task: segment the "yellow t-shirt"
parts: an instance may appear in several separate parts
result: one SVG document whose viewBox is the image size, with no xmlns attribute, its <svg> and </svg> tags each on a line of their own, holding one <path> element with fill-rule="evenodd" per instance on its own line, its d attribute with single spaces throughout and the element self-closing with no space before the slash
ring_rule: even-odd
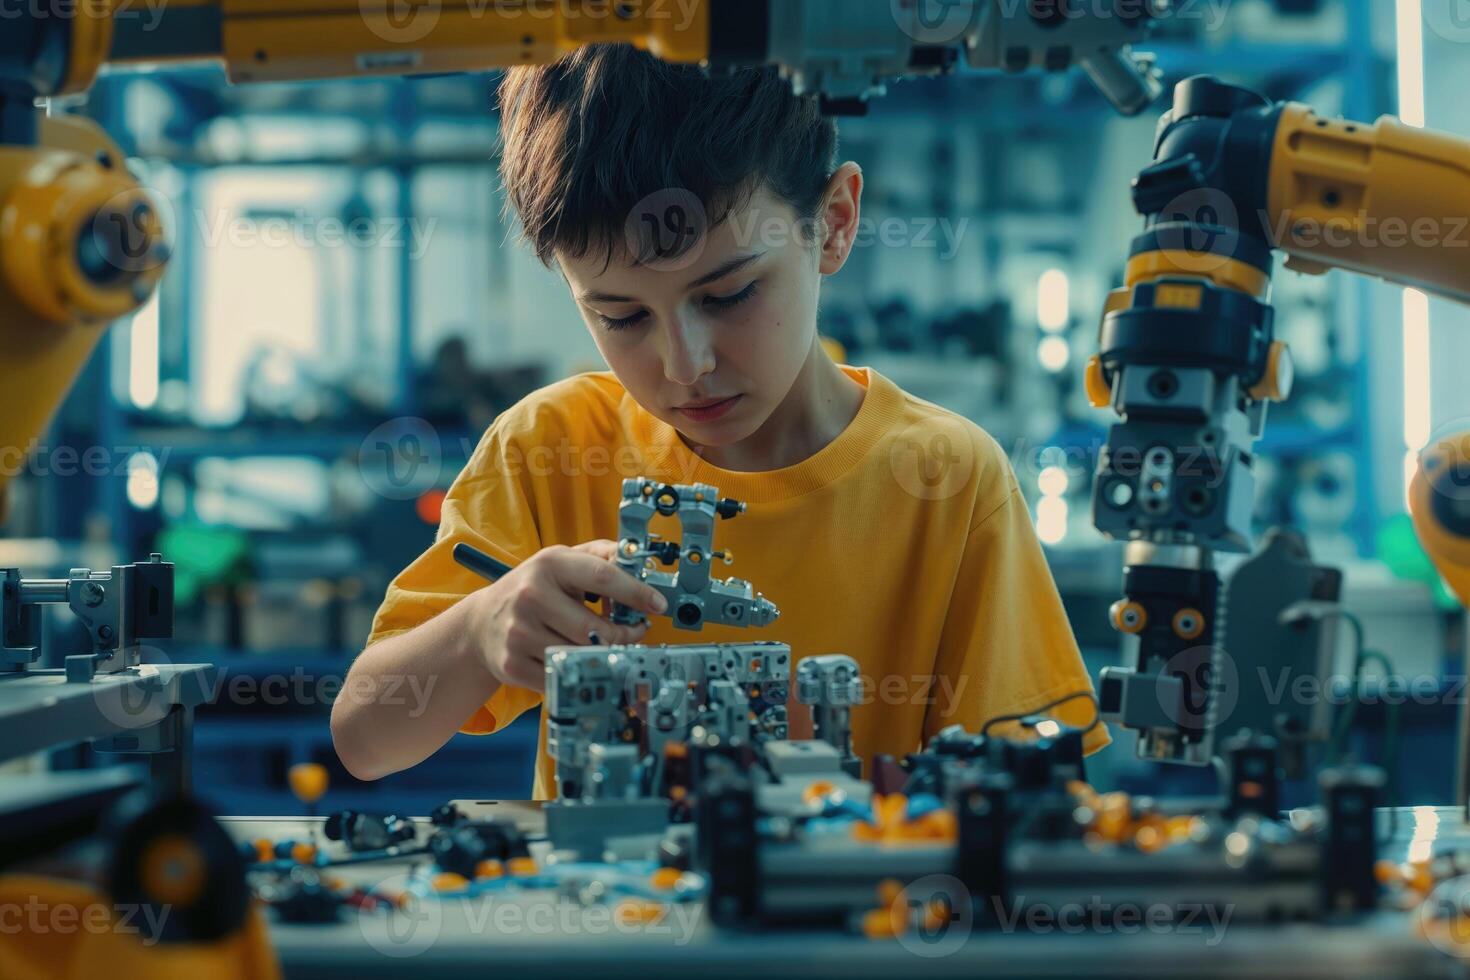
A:
<svg viewBox="0 0 1470 980">
<path fill-rule="evenodd" d="M 855 751 L 866 761 L 879 752 L 901 757 L 952 723 L 974 730 L 991 717 L 1028 712 L 1062 696 L 1092 688 L 1013 472 L 1001 447 L 973 422 L 906 393 L 872 368 L 841 367 L 866 389 L 858 414 L 832 443 L 798 464 L 774 471 L 737 473 L 708 464 L 683 443 L 676 430 L 641 408 L 609 371 L 577 375 L 534 392 L 495 419 L 447 494 L 435 543 L 390 583 L 367 644 L 410 630 L 487 583 L 452 560 L 453 544 L 464 540 L 514 565 L 546 546 L 615 538 L 622 479 L 641 475 L 668 483 L 704 483 L 749 504 L 745 514 L 716 523 L 715 547 L 733 551 L 734 565 L 717 571 L 748 580 L 781 610 L 774 624 L 757 630 L 714 625 L 697 632 L 676 630 L 666 617 L 655 618 L 643 641 L 650 644 L 776 640 L 791 646 L 794 664 L 807 655 L 844 652 L 855 658 L 865 679 L 866 702 L 852 712 Z M 466 733 L 492 734 L 541 701 L 540 693 L 505 685 L 461 727 Z M 547 752 L 543 711 L 534 797 L 547 798 L 555 782 Z M 1091 724 L 1094 710 L 1086 699 L 1075 699 L 1051 712 L 1068 724 Z M 791 737 L 810 734 L 807 709 L 792 706 Z M 678 541 L 678 523 L 657 517 L 650 528 Z M 1089 753 L 1110 742 L 1100 724 L 1085 739 Z"/>
</svg>

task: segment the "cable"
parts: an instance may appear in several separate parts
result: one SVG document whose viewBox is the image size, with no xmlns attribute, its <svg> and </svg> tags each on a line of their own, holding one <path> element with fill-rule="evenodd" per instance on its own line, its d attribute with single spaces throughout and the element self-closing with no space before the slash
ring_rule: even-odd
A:
<svg viewBox="0 0 1470 980">
<path fill-rule="evenodd" d="M 1085 698 L 1091 702 L 1094 710 L 1093 721 L 1082 731 L 1084 735 L 1094 729 L 1102 722 L 1100 706 L 1095 695 L 1090 691 L 1080 691 L 1062 697 L 1027 712 L 991 718 L 982 725 L 980 734 L 985 737 L 994 726 L 1005 723 L 1023 721 L 1038 714 L 1049 711 L 1065 703 L 1078 699 Z"/>
<path fill-rule="evenodd" d="M 1350 732 L 1363 696 L 1363 668 L 1370 662 L 1377 663 L 1383 671 L 1386 683 L 1390 683 L 1394 676 L 1393 664 L 1382 652 L 1363 649 L 1363 625 L 1356 615 L 1344 610 L 1341 614 L 1355 626 L 1357 643 L 1351 687 L 1352 697 L 1336 719 L 1327 755 L 1327 765 L 1336 765 L 1347 737 Z M 1401 705 L 1397 700 L 1387 700 L 1385 704 L 1385 731 L 1381 764 L 1384 774 L 1384 798 L 1382 802 L 1389 812 L 1388 840 L 1392 839 L 1397 833 L 1399 815 L 1395 803 L 1395 789 Z"/>
</svg>

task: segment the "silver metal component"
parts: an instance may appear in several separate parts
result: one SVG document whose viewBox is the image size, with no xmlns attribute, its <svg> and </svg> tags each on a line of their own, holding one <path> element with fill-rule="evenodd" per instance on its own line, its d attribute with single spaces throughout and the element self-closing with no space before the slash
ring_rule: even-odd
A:
<svg viewBox="0 0 1470 980">
<path fill-rule="evenodd" d="M 1103 94 L 1121 114 L 1136 115 L 1152 104 L 1163 89 L 1152 60 L 1133 54 L 1129 45 L 1145 38 L 1152 19 L 1165 15 L 1172 5 L 1166 0 L 1141 5 L 1134 18 L 1110 11 L 1104 17 L 1058 3 L 1043 5 L 1034 16 L 1027 5 L 994 0 L 980 4 L 974 28 L 966 32 L 966 57 L 971 68 L 1016 72 L 1032 68 L 1054 70 L 1080 65 Z"/>
<path fill-rule="evenodd" d="M 1169 450 L 1161 446 L 1152 448 L 1145 456 L 1138 487 L 1138 503 L 1146 514 L 1157 515 L 1165 513 L 1170 509 L 1174 458 Z"/>
<path fill-rule="evenodd" d="M 799 665 L 797 675 L 797 697 L 800 703 L 811 706 L 815 737 L 833 746 L 841 756 L 844 769 L 855 777 L 861 772 L 861 760 L 852 752 L 850 711 L 852 706 L 862 703 L 863 687 L 857 663 L 851 656 L 838 654 L 805 658 Z"/>
<path fill-rule="evenodd" d="M 112 567 L 108 572 L 74 567 L 66 579 L 23 579 L 17 569 L 0 569 L 0 622 L 0 670 L 19 671 L 40 658 L 40 605 L 66 603 L 73 614 L 86 626 L 92 645 L 91 653 L 67 657 L 67 678 L 75 683 L 89 681 L 97 672 L 115 673 L 138 665 L 141 661 L 141 640 L 172 637 L 173 621 L 173 566 L 154 553 L 149 561 Z"/>
<path fill-rule="evenodd" d="M 593 787 L 594 777 L 612 759 L 618 760 L 614 772 L 603 778 L 624 797 L 628 768 L 612 747 L 632 749 L 640 767 L 637 795 L 644 796 L 658 786 L 665 748 L 670 742 L 688 742 L 697 726 L 726 740 L 785 737 L 791 653 L 788 644 L 760 642 L 734 644 L 548 647 L 546 664 L 547 747 L 556 767 L 558 795 L 569 800 L 605 796 Z"/>
<path fill-rule="evenodd" d="M 587 794 L 594 799 L 619 799 L 637 796 L 636 772 L 639 761 L 638 749 L 631 745 L 612 745 L 594 744 L 588 747 L 587 757 L 588 761 Z"/>
<path fill-rule="evenodd" d="M 797 94 L 821 94 L 833 99 L 863 99 L 884 94 L 886 80 L 907 73 L 918 40 L 907 29 L 916 26 L 912 18 L 901 24 L 887 1 L 854 4 L 851 0 L 800 0 L 770 4 L 770 58 L 781 66 Z M 973 0 L 958 5 L 973 6 Z"/>
<path fill-rule="evenodd" d="M 861 102 L 884 93 L 889 79 L 947 72 L 963 60 L 971 69 L 991 71 L 1062 70 L 1080 66 L 1118 111 L 1131 116 L 1148 107 L 1161 91 L 1158 75 L 1149 59 L 1133 54 L 1129 46 L 1146 38 L 1152 20 L 1168 12 L 1168 0 L 1138 5 L 1137 13 L 1073 9 L 1059 3 L 1036 8 L 1011 0 L 786 0 L 770 4 L 766 59 L 779 65 L 798 94 L 817 94 L 836 101 Z"/>
<path fill-rule="evenodd" d="M 1129 541 L 1124 548 L 1124 566 L 1164 566 L 1190 570 L 1204 569 L 1211 565 L 1211 554 L 1206 550 L 1194 544 L 1160 544 L 1148 541 Z"/>
<path fill-rule="evenodd" d="M 1118 49 L 1082 57 L 1078 63 L 1103 95 L 1122 115 L 1133 116 L 1139 114 L 1154 102 L 1162 92 L 1160 73 L 1150 57 L 1135 55 L 1127 45 Z"/>
<path fill-rule="evenodd" d="M 1113 383 L 1113 409 L 1125 420 L 1113 426 L 1098 463 L 1094 497 L 1094 524 L 1111 538 L 1198 543 L 1220 551 L 1245 552 L 1251 549 L 1251 527 L 1255 482 L 1252 466 L 1253 444 L 1261 434 L 1266 403 L 1245 400 L 1237 378 L 1218 376 L 1208 369 L 1131 363 L 1119 369 Z"/>
<path fill-rule="evenodd" d="M 668 614 L 676 628 L 698 632 L 706 622 L 737 626 L 766 626 L 780 616 L 776 606 L 754 590 L 749 582 L 736 578 L 712 579 L 709 568 L 717 553 L 713 545 L 715 519 L 733 517 L 744 511 L 744 503 L 720 497 L 718 489 L 708 485 L 665 484 L 642 477 L 624 480 L 619 515 L 619 546 L 614 560 L 623 570 L 657 590 L 668 601 Z M 647 528 L 654 515 L 677 517 L 682 529 L 683 544 L 666 542 Z M 640 611 L 614 603 L 612 621 L 629 625 L 641 622 L 645 618 Z M 678 564 L 672 573 L 659 570 L 656 561 Z"/>
</svg>

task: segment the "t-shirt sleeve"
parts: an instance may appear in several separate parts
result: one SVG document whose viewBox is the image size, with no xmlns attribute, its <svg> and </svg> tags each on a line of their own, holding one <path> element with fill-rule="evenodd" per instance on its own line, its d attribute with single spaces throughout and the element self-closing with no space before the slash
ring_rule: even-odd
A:
<svg viewBox="0 0 1470 980">
<path fill-rule="evenodd" d="M 458 564 L 451 555 L 456 544 L 464 541 L 513 566 L 531 558 L 541 547 L 532 489 L 526 471 L 524 456 L 499 422 L 484 435 L 465 467 L 446 493 L 434 543 L 392 580 L 375 615 L 367 645 L 417 627 L 489 583 Z M 507 684 L 502 686 L 460 729 L 469 734 L 492 734 L 541 701 L 540 693 Z"/>
<path fill-rule="evenodd" d="M 941 729 L 956 723 L 975 733 L 991 718 L 1032 712 L 1064 696 L 1094 690 L 1020 490 L 1008 473 L 1009 492 L 970 529 L 934 666 L 939 690 L 953 693 L 930 704 L 924 720 L 925 742 Z M 1094 702 L 1080 696 L 1045 712 L 1065 724 L 1084 728 L 1096 720 Z M 1106 727 L 1099 722 L 1084 738 L 1085 750 L 1090 754 L 1111 742 Z M 1015 732 L 1016 724 L 996 725 L 998 733 Z"/>
</svg>

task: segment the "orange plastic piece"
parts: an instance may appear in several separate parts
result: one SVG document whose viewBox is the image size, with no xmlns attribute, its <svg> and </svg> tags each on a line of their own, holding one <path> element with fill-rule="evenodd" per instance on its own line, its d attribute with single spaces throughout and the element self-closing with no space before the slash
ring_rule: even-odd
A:
<svg viewBox="0 0 1470 980">
<path fill-rule="evenodd" d="M 1206 625 L 1205 617 L 1196 609 L 1187 607 L 1177 611 L 1172 620 L 1172 627 L 1177 636 L 1187 640 L 1195 639 L 1203 633 Z"/>
<path fill-rule="evenodd" d="M 813 806 L 835 790 L 834 784 L 827 780 L 815 780 L 804 789 L 802 795 L 803 802 Z"/>
<path fill-rule="evenodd" d="M 877 887 L 878 898 L 881 905 L 886 908 L 892 906 L 898 901 L 904 886 L 898 879 L 888 878 L 880 881 Z"/>
<path fill-rule="evenodd" d="M 1120 633 L 1133 634 L 1141 633 L 1147 625 L 1148 619 L 1146 611 L 1143 606 L 1136 602 L 1124 600 L 1119 600 L 1110 607 L 1110 617 L 1113 625 Z"/>
<path fill-rule="evenodd" d="M 638 899 L 628 899 L 617 905 L 615 913 L 620 924 L 629 926 L 657 924 L 664 917 L 667 907 L 664 903 Z"/>
<path fill-rule="evenodd" d="M 539 866 L 533 858 L 527 857 L 510 858 L 507 866 L 510 874 L 514 876 L 528 876 L 538 874 Z"/>
<path fill-rule="evenodd" d="M 677 868 L 669 867 L 661 867 L 654 871 L 650 878 L 650 884 L 655 888 L 663 890 L 672 890 L 681 876 L 681 872 Z"/>
<path fill-rule="evenodd" d="M 1394 885 L 1403 883 L 1403 877 L 1397 864 L 1391 860 L 1381 859 L 1376 862 L 1374 868 L 1375 878 L 1381 885 Z"/>
<path fill-rule="evenodd" d="M 476 866 L 475 872 L 477 879 L 490 879 L 502 877 L 505 873 L 504 864 L 498 859 L 486 859 L 479 862 Z"/>
<path fill-rule="evenodd" d="M 1099 354 L 1090 356 L 1085 368 L 1084 379 L 1084 389 L 1090 405 L 1094 408 L 1106 408 L 1110 406 L 1112 398 L 1111 388 L 1105 376 Z"/>
<path fill-rule="evenodd" d="M 293 793 L 299 799 L 308 804 L 314 803 L 322 797 L 328 788 L 328 772 L 324 766 L 314 763 L 302 763 L 291 767 L 288 771 L 288 782 Z"/>
<path fill-rule="evenodd" d="M 894 915 L 891 908 L 887 907 L 871 910 L 864 914 L 862 921 L 863 934 L 870 939 L 891 939 L 901 934 L 906 924 L 902 918 Z"/>
</svg>

